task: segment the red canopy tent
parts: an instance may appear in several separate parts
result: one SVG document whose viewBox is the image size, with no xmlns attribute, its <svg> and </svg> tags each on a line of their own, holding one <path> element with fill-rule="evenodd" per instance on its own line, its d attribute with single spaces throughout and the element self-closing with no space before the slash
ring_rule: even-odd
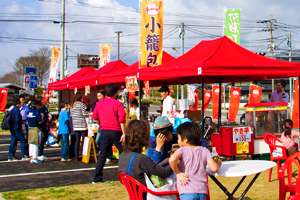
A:
<svg viewBox="0 0 300 200">
<path fill-rule="evenodd" d="M 78 79 L 79 78 L 83 76 L 87 75 L 96 71 L 94 68 L 90 67 L 85 67 L 87 68 L 82 68 L 78 71 L 74 73 L 68 77 L 62 80 L 56 82 L 50 83 L 48 85 L 48 89 L 49 91 L 56 90 L 66 90 L 68 89 L 68 85 L 69 81 Z"/>
<path fill-rule="evenodd" d="M 274 79 L 278 78 L 293 77 L 299 76 L 300 72 L 300 63 L 289 62 L 272 59 L 256 54 L 242 47 L 225 36 L 218 39 L 207 41 L 202 41 L 188 52 L 174 60 L 156 67 L 140 69 L 138 75 L 138 80 L 150 80 L 150 85 L 169 84 L 177 84 L 198 83 L 202 82 L 202 75 L 204 79 L 204 83 L 229 82 L 235 82 L 255 80 Z"/>
<path fill-rule="evenodd" d="M 137 80 L 149 80 L 151 86 L 157 85 L 170 84 L 206 83 L 219 83 L 221 86 L 221 82 L 235 82 L 259 80 L 292 77 L 296 77 L 300 76 L 300 63 L 289 62 L 272 59 L 256 54 L 242 47 L 225 36 L 218 39 L 207 41 L 202 41 L 188 52 L 174 60 L 156 67 L 140 69 L 137 75 Z M 220 127 L 221 119 L 221 95 L 219 95 L 219 117 L 218 124 Z M 202 84 L 202 94 L 204 91 L 204 84 Z M 202 110 L 204 105 L 204 101 L 202 98 Z M 204 113 L 202 113 L 202 118 L 204 118 Z"/>
<path fill-rule="evenodd" d="M 101 80 L 100 76 L 103 74 L 110 73 L 112 73 L 128 68 L 128 65 L 121 60 L 117 60 L 119 61 L 114 61 L 110 62 L 101 68 L 97 70 L 93 73 L 74 80 L 70 81 L 68 90 L 69 89 L 74 89 L 75 87 L 78 89 L 84 88 L 84 87 L 88 85 L 88 86 L 92 87 L 100 85 L 100 80 Z"/>
<path fill-rule="evenodd" d="M 137 62 L 129 66 L 118 71 L 110 72 L 106 74 L 101 75 L 99 78 L 99 85 L 104 85 L 110 83 L 121 83 L 125 82 L 125 78 L 129 76 L 136 76 L 139 69 L 139 61 L 137 61 Z M 169 62 L 175 59 L 173 56 L 164 51 L 163 50 L 162 63 L 164 64 Z"/>
</svg>

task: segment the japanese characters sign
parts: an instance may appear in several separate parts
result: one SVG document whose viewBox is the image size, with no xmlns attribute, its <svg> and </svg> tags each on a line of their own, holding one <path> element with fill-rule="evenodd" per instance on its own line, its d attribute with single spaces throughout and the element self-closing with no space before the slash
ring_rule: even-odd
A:
<svg viewBox="0 0 300 200">
<path fill-rule="evenodd" d="M 150 95 L 150 85 L 149 81 L 144 81 L 145 89 L 145 93 L 148 95 Z"/>
<path fill-rule="evenodd" d="M 243 142 L 235 144 L 237 145 L 236 148 L 237 154 L 249 153 L 249 143 L 247 142 Z"/>
<path fill-rule="evenodd" d="M 225 18 L 224 35 L 228 37 L 232 40 L 238 44 L 240 44 L 240 10 L 226 10 Z"/>
<path fill-rule="evenodd" d="M 162 58 L 162 52 L 163 30 L 163 1 L 141 1 L 141 63 L 140 67 L 143 68 L 156 66 L 161 64 Z"/>
<path fill-rule="evenodd" d="M 280 111 L 287 110 L 287 106 L 285 105 L 280 105 L 276 106 L 263 106 L 255 107 L 255 110 L 256 112 L 261 111 Z M 246 112 L 253 112 L 253 107 L 246 107 Z"/>
<path fill-rule="evenodd" d="M 108 63 L 110 62 L 111 56 L 111 44 L 107 44 L 103 45 L 100 45 L 100 67 L 102 67 Z"/>
<path fill-rule="evenodd" d="M 131 92 L 136 91 L 138 91 L 138 85 L 136 76 L 132 76 L 130 77 L 126 77 L 125 79 L 126 87 L 127 91 Z"/>
<path fill-rule="evenodd" d="M 60 48 L 54 47 L 52 47 L 51 50 L 51 58 L 50 69 L 50 73 L 48 83 L 51 83 L 56 81 L 56 73 L 58 68 L 58 64 L 60 55 Z"/>
<path fill-rule="evenodd" d="M 253 134 L 253 129 L 252 131 L 251 127 L 236 127 L 238 128 L 233 128 L 233 143 L 247 142 L 251 142 L 251 134 Z"/>
</svg>

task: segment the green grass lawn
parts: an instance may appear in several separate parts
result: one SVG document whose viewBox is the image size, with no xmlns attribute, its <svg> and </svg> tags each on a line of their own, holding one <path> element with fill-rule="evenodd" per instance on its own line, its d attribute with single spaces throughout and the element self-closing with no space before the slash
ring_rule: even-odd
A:
<svg viewBox="0 0 300 200">
<path fill-rule="evenodd" d="M 95 200 L 93 199 L 118 200 L 129 199 L 127 192 L 125 188 L 121 183 L 117 181 L 112 181 L 114 182 L 109 182 L 93 184 L 77 185 L 61 187 L 50 188 L 46 188 L 31 190 L 23 190 L 14 192 L 2 193 L 2 194 L 5 199 L 32 200 L 60 199 Z M 276 167 L 274 167 L 271 182 L 268 182 L 268 171 L 262 172 L 256 181 L 248 192 L 243 199 L 250 200 L 274 200 L 278 199 L 279 195 L 279 183 L 276 175 L 277 171 Z M 228 198 L 219 187 L 209 178 L 209 186 L 210 196 L 211 200 L 224 200 Z M 240 180 L 240 177 L 233 178 L 217 177 L 220 182 L 231 192 Z M 247 177 L 243 183 L 237 191 L 234 196 L 238 198 L 252 179 L 254 175 Z M 294 172 L 293 174 L 298 174 L 295 168 L 293 168 Z"/>
</svg>

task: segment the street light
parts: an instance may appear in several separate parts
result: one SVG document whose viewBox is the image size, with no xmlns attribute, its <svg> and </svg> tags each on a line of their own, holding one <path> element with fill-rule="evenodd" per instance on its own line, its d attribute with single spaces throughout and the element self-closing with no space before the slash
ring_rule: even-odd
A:
<svg viewBox="0 0 300 200">
<path fill-rule="evenodd" d="M 115 31 L 116 34 L 117 32 L 118 38 L 118 55 L 117 60 L 121 59 L 120 58 L 120 33 L 122 33 L 122 31 Z"/>
</svg>

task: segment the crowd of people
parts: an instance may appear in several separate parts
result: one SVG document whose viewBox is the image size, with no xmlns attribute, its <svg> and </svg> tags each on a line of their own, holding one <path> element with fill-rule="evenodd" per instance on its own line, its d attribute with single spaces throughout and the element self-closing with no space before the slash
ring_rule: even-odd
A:
<svg viewBox="0 0 300 200">
<path fill-rule="evenodd" d="M 206 166 L 216 173 L 223 162 L 219 158 L 216 162 L 208 149 L 199 145 L 202 133 L 200 125 L 192 122 L 186 122 L 178 126 L 174 134 L 173 125 L 166 116 L 166 111 L 171 111 L 175 101 L 169 95 L 169 88 L 164 86 L 159 90 L 164 98 L 162 116 L 156 118 L 153 126 L 155 138 L 150 136 L 150 127 L 147 122 L 139 120 L 138 103 L 136 99 L 129 99 L 131 120 L 125 128 L 126 115 L 123 104 L 118 98 L 118 87 L 114 84 L 107 84 L 106 89 L 97 91 L 97 99 L 95 103 L 91 104 L 84 102 L 83 93 L 77 92 L 71 103 L 65 100 L 61 102 L 61 110 L 58 117 L 48 113 L 43 96 L 35 99 L 32 95 L 28 98 L 22 95 L 14 99 L 13 104 L 9 109 L 13 116 L 14 126 L 10 129 L 11 135 L 11 143 L 9 149 L 9 161 L 15 160 L 16 145 L 19 140 L 23 160 L 30 160 L 30 163 L 39 163 L 46 159 L 44 155 L 44 148 L 48 137 L 53 137 L 60 141 L 62 162 L 81 159 L 79 154 L 80 142 L 84 145 L 84 140 L 88 133 L 87 117 L 91 117 L 99 126 L 95 141 L 100 151 L 92 183 L 103 182 L 103 166 L 112 159 L 112 145 L 116 147 L 120 153 L 119 164 L 119 172 L 126 173 L 146 186 L 144 174 L 155 175 L 165 178 L 175 173 L 177 181 L 177 187 L 181 199 L 205 199 L 208 189 L 206 178 Z M 293 141 L 294 136 L 300 136 L 298 132 L 292 131 L 293 121 L 286 119 L 283 123 L 284 130 L 281 138 L 290 155 L 294 154 L 297 150 Z M 280 86 L 285 84 L 280 82 L 277 86 L 277 90 L 271 97 L 272 101 L 277 101 L 276 96 L 284 99 L 287 95 Z M 173 150 L 174 144 L 178 144 L 180 148 Z"/>
</svg>

